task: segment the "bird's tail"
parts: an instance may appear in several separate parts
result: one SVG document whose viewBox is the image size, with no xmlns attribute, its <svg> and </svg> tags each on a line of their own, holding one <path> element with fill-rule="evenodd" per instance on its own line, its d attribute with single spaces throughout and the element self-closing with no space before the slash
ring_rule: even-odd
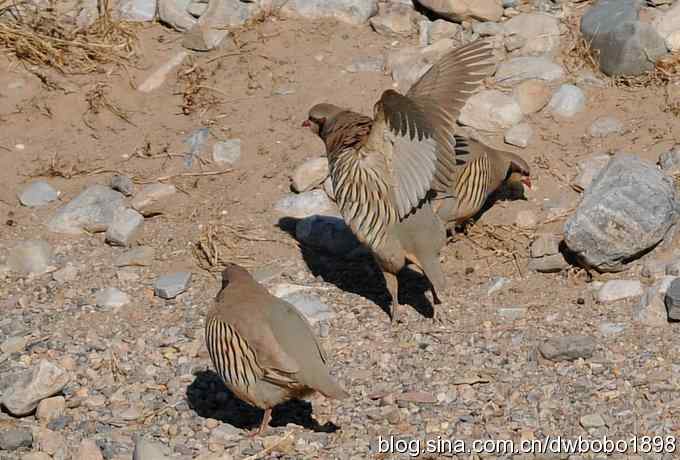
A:
<svg viewBox="0 0 680 460">
<path fill-rule="evenodd" d="M 327 398 L 336 399 L 344 399 L 350 396 L 348 392 L 343 388 L 329 376 L 328 382 L 321 388 L 317 390 Z"/>
</svg>

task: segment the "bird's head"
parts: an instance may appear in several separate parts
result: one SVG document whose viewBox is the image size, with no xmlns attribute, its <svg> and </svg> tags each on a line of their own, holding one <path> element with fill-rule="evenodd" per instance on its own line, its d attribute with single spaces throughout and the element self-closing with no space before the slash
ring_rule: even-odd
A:
<svg viewBox="0 0 680 460">
<path fill-rule="evenodd" d="M 532 186 L 530 174 L 530 167 L 526 161 L 517 155 L 513 154 L 510 154 L 510 163 L 508 172 L 508 176 L 506 180 L 511 186 L 521 184 L 531 190 Z"/>
<path fill-rule="evenodd" d="M 248 281 L 252 281 L 253 279 L 249 272 L 244 268 L 234 263 L 228 262 L 225 267 L 222 273 L 222 289 L 230 285 L 240 282 Z"/>
<path fill-rule="evenodd" d="M 332 104 L 326 103 L 315 104 L 309 111 L 308 118 L 301 125 L 310 129 L 316 134 L 320 136 L 323 132 L 324 126 L 331 122 L 337 114 L 343 111 L 343 109 Z"/>
</svg>

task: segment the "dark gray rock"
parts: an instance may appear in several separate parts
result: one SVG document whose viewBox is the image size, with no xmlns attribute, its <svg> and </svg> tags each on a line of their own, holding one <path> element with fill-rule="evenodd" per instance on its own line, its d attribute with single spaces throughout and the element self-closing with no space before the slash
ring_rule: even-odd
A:
<svg viewBox="0 0 680 460">
<path fill-rule="evenodd" d="M 345 255 L 349 253 L 359 245 L 359 242 L 342 219 L 334 217 L 314 215 L 297 221 L 296 228 L 296 239 L 303 244 L 318 250 L 324 251 L 337 256 Z"/>
<path fill-rule="evenodd" d="M 655 59 L 666 53 L 666 47 L 663 39 L 652 26 L 639 22 L 639 12 L 642 5 L 642 0 L 599 0 L 584 13 L 581 22 L 581 32 L 586 40 L 591 44 L 592 48 L 599 51 L 600 68 L 606 75 L 639 75 L 653 68 Z"/>
<path fill-rule="evenodd" d="M 113 220 L 114 213 L 123 206 L 124 195 L 103 185 L 95 185 L 87 188 L 67 204 L 59 209 L 56 214 L 48 223 L 48 229 L 53 232 L 69 234 L 79 234 L 87 232 L 104 232 Z"/>
<path fill-rule="evenodd" d="M 581 358 L 585 359 L 590 358 L 593 354 L 596 346 L 596 342 L 592 337 L 575 335 L 576 336 L 567 336 L 552 338 L 539 346 L 539 350 L 542 356 L 547 359 L 553 361 L 569 361 Z"/>
<path fill-rule="evenodd" d="M 122 175 L 114 175 L 111 179 L 111 188 L 119 192 L 124 194 L 125 196 L 129 196 L 133 195 L 134 191 L 134 185 L 132 181 L 128 176 Z"/>
<path fill-rule="evenodd" d="M 675 321 L 680 321 L 680 278 L 675 278 L 670 284 L 670 286 L 665 296 L 665 303 L 667 310 L 668 314 L 668 318 Z"/>
<path fill-rule="evenodd" d="M 13 451 L 22 448 L 31 448 L 33 441 L 33 437 L 30 430 L 20 429 L 8 429 L 0 431 L 0 450 L 9 451 Z"/>
<path fill-rule="evenodd" d="M 565 224 L 565 242 L 569 249 L 574 252 L 583 264 L 601 271 L 622 271 L 626 263 L 638 257 L 661 241 L 676 219 L 677 211 L 676 193 L 672 180 L 652 165 L 645 162 L 633 155 L 619 155 L 611 160 L 593 181 L 576 211 Z"/>
</svg>

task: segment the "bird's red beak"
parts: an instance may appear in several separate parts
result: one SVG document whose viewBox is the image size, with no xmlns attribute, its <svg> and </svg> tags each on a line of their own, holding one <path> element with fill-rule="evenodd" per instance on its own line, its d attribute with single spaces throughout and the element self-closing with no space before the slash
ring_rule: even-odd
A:
<svg viewBox="0 0 680 460">
<path fill-rule="evenodd" d="M 530 189 L 532 189 L 532 185 L 530 176 L 524 176 L 521 180 L 521 181 L 524 185 Z"/>
<path fill-rule="evenodd" d="M 304 120 L 301 126 L 307 128 L 309 128 L 311 125 L 309 120 L 307 119 L 308 120 Z"/>
</svg>

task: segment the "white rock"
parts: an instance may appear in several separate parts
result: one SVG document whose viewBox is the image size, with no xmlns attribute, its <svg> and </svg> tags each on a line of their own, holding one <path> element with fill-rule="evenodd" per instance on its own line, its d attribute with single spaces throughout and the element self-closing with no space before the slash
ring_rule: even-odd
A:
<svg viewBox="0 0 680 460">
<path fill-rule="evenodd" d="M 527 123 L 521 123 L 507 130 L 505 134 L 505 142 L 511 145 L 523 148 L 527 147 L 531 138 L 533 135 L 533 128 Z"/>
<path fill-rule="evenodd" d="M 378 4 L 377 0 L 290 0 L 282 7 L 281 13 L 289 15 L 299 15 L 311 19 L 334 18 L 340 21 L 352 24 L 363 24 L 371 17 L 377 13 L 378 8 Z"/>
<path fill-rule="evenodd" d="M 596 137 L 605 137 L 611 134 L 619 134 L 623 132 L 624 128 L 621 122 L 615 118 L 610 116 L 604 116 L 606 117 L 601 117 L 595 120 L 590 127 L 589 132 L 591 136 Z"/>
<path fill-rule="evenodd" d="M 212 155 L 215 162 L 221 164 L 234 164 L 240 159 L 241 153 L 241 139 L 230 139 L 220 142 L 216 142 L 213 147 L 213 151 Z"/>
<path fill-rule="evenodd" d="M 132 246 L 136 241 L 143 225 L 144 221 L 144 217 L 138 212 L 129 208 L 121 208 L 114 213 L 114 218 L 111 224 L 106 231 L 105 239 L 109 244 L 121 246 Z"/>
<path fill-rule="evenodd" d="M 550 112 L 557 115 L 568 118 L 572 117 L 581 112 L 585 109 L 586 101 L 583 91 L 575 85 L 567 84 L 563 84 L 555 93 L 552 98 L 547 107 Z"/>
<path fill-rule="evenodd" d="M 564 70 L 562 66 L 545 57 L 516 57 L 503 62 L 498 66 L 495 76 L 497 83 L 503 86 L 512 86 L 525 80 L 534 79 L 542 80 L 548 82 L 554 82 L 562 79 L 564 75 Z"/>
<path fill-rule="evenodd" d="M 521 109 L 524 114 L 530 114 L 535 113 L 544 108 L 550 100 L 552 95 L 552 91 L 548 85 L 543 80 L 527 80 L 518 84 L 513 90 L 513 95 L 516 99 Z"/>
<path fill-rule="evenodd" d="M 526 13 L 513 17 L 504 23 L 504 28 L 507 35 L 517 35 L 523 38 L 525 44 L 521 48 L 519 53 L 523 55 L 542 55 L 551 53 L 559 49 L 560 41 L 559 18 L 547 14 L 539 13 Z"/>
<path fill-rule="evenodd" d="M 502 18 L 503 12 L 503 8 L 499 0 L 420 0 L 420 4 L 425 7 L 443 17 L 458 22 L 465 20 L 474 19 L 497 22 Z"/>
<path fill-rule="evenodd" d="M 103 456 L 101 450 L 93 439 L 83 439 L 80 444 L 76 455 L 73 460 L 103 460 Z"/>
<path fill-rule="evenodd" d="M 17 243 L 9 252 L 8 261 L 9 270 L 26 275 L 38 275 L 46 273 L 53 269 L 52 262 L 53 256 L 51 247 L 46 241 L 38 240 L 30 240 Z"/>
<path fill-rule="evenodd" d="M 102 308 L 118 308 L 127 305 L 130 301 L 129 296 L 117 288 L 109 287 L 99 291 L 96 295 L 96 300 L 95 298 L 96 305 Z"/>
<path fill-rule="evenodd" d="M 669 51 L 673 52 L 680 51 L 680 30 L 670 33 L 665 39 L 665 44 Z"/>
<path fill-rule="evenodd" d="M 597 297 L 598 302 L 603 303 L 609 303 L 630 298 L 642 296 L 643 292 L 642 286 L 639 280 L 611 280 L 606 282 L 598 292 Z"/>
<path fill-rule="evenodd" d="M 662 38 L 666 38 L 673 33 L 680 30 L 680 3 L 676 3 L 675 5 L 663 14 L 657 17 L 652 23 L 653 27 Z"/>
<path fill-rule="evenodd" d="M 133 453 L 132 460 L 168 460 L 169 458 L 165 453 L 167 449 L 163 446 L 159 444 L 146 439 L 140 436 L 136 441 Z"/>
<path fill-rule="evenodd" d="M 487 291 L 487 295 L 491 295 L 502 290 L 506 286 L 511 283 L 510 279 L 503 277 L 497 277 L 488 283 Z"/>
<path fill-rule="evenodd" d="M 380 7 L 379 14 L 369 19 L 370 24 L 375 31 L 381 34 L 388 35 L 407 35 L 412 33 L 417 15 L 412 6 L 390 3 Z"/>
<path fill-rule="evenodd" d="M 120 0 L 119 6 L 120 18 L 126 21 L 133 21 L 144 22 L 153 21 L 155 17 L 157 8 L 157 0 Z"/>
<path fill-rule="evenodd" d="M 36 207 L 43 206 L 58 199 L 58 192 L 52 188 L 49 184 L 43 181 L 34 181 L 17 196 L 22 205 L 29 207 Z"/>
<path fill-rule="evenodd" d="M 313 190 L 299 194 L 290 194 L 282 198 L 275 204 L 274 209 L 280 213 L 291 217 L 302 218 L 315 214 L 324 215 L 338 215 L 337 207 L 328 197 L 326 193 L 322 190 Z"/>
<path fill-rule="evenodd" d="M 609 155 L 603 154 L 597 154 L 578 162 L 577 167 L 579 171 L 579 174 L 574 181 L 574 185 L 582 191 L 586 190 L 592 181 L 607 164 L 611 158 Z"/>
<path fill-rule="evenodd" d="M 436 42 L 441 39 L 454 37 L 458 35 L 462 32 L 462 28 L 459 24 L 448 21 L 441 19 L 437 19 L 431 23 L 430 33 L 431 37 L 431 42 Z"/>
<path fill-rule="evenodd" d="M 519 227 L 525 229 L 533 229 L 537 227 L 538 223 L 538 219 L 535 213 L 531 210 L 522 210 L 517 213 L 515 224 Z"/>
<path fill-rule="evenodd" d="M 146 217 L 162 213 L 170 207 L 172 202 L 171 198 L 177 191 L 174 185 L 170 184 L 157 183 L 147 185 L 136 195 L 131 204 L 133 208 Z"/>
<path fill-rule="evenodd" d="M 155 295 L 165 299 L 171 299 L 177 296 L 187 290 L 191 281 L 192 276 L 192 272 L 178 272 L 174 273 L 168 274 L 159 277 L 154 284 Z"/>
<path fill-rule="evenodd" d="M 185 51 L 181 51 L 176 54 L 169 60 L 160 66 L 139 85 L 137 89 L 141 92 L 148 93 L 158 89 L 163 84 L 174 69 L 180 65 L 189 54 Z"/>
<path fill-rule="evenodd" d="M 293 190 L 299 193 L 307 191 L 320 185 L 325 181 L 329 174 L 328 161 L 324 156 L 306 161 L 296 168 L 292 176 L 292 184 Z"/>
<path fill-rule="evenodd" d="M 476 129 L 486 131 L 494 131 L 508 128 L 515 125 L 521 121 L 523 115 L 518 103 L 511 97 L 498 90 L 484 90 L 470 97 L 461 111 L 459 121 L 463 125 L 470 126 Z"/>
<path fill-rule="evenodd" d="M 40 401 L 36 410 L 36 418 L 40 421 L 47 422 L 63 415 L 64 415 L 66 407 L 64 396 L 57 396 L 55 397 L 47 398 Z"/>
<path fill-rule="evenodd" d="M 67 204 L 59 209 L 55 215 L 48 223 L 48 229 L 53 232 L 69 234 L 80 234 L 88 232 L 104 232 L 112 221 L 115 211 L 123 206 L 124 195 L 108 187 L 100 185 L 94 185 L 87 188 Z"/>
</svg>

